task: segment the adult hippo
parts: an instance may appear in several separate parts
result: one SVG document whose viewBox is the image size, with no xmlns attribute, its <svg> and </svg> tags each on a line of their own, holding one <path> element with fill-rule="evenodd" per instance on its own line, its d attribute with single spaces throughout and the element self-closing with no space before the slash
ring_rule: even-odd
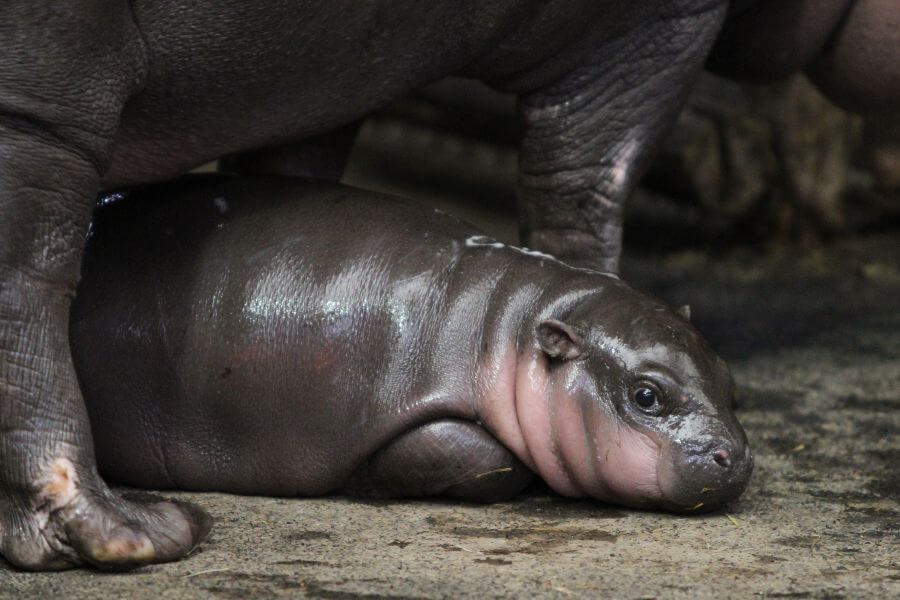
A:
<svg viewBox="0 0 900 600">
<path fill-rule="evenodd" d="M 89 413 L 101 473 L 113 480 L 135 486 L 292 496 L 342 493 L 393 496 L 446 495 L 467 500 L 494 501 L 515 496 L 536 473 L 559 494 L 685 512 L 712 509 L 742 493 L 753 464 L 745 435 L 732 411 L 733 383 L 725 363 L 710 349 L 687 319 L 608 274 L 568 266 L 545 254 L 503 245 L 449 215 L 370 192 L 285 179 L 213 179 L 205 177 L 113 196 L 117 201 L 97 211 L 71 320 L 72 352 Z"/>
<path fill-rule="evenodd" d="M 506 0 L 419 2 L 398 0 L 258 3 L 235 0 L 177 2 L 153 0 L 7 0 L 0 5 L 0 323 L 0 554 L 16 565 L 36 570 L 87 562 L 106 566 L 179 557 L 194 543 L 191 515 L 172 505 L 143 506 L 114 497 L 96 473 L 91 433 L 67 344 L 68 317 L 94 197 L 101 187 L 160 180 L 222 155 L 303 139 L 307 143 L 281 151 L 313 174 L 335 176 L 340 170 L 340 151 L 350 137 L 345 128 L 370 111 L 417 86 L 451 74 L 476 77 L 501 90 L 518 94 L 524 129 L 520 161 L 520 217 L 525 243 L 581 264 L 615 271 L 620 245 L 621 203 L 646 163 L 650 151 L 677 113 L 686 91 L 727 19 L 727 37 L 714 53 L 717 68 L 763 73 L 807 67 L 825 90 L 837 90 L 844 101 L 887 105 L 899 95 L 895 0 L 734 0 Z M 174 542 L 137 556 L 129 539 L 147 537 Z"/>
</svg>

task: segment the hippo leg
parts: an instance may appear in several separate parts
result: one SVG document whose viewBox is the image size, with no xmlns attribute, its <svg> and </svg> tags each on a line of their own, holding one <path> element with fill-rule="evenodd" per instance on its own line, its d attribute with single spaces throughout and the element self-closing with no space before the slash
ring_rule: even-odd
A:
<svg viewBox="0 0 900 600">
<path fill-rule="evenodd" d="M 348 491 L 385 496 L 419 496 L 442 495 L 469 501 L 494 502 L 511 498 L 521 491 L 533 477 L 532 472 L 481 426 L 467 421 L 445 419 L 432 422 L 407 432 L 374 455 L 367 464 L 353 478 Z"/>
<path fill-rule="evenodd" d="M 900 104 L 900 6 L 896 0 L 856 0 L 836 28 L 821 54 L 808 66 L 807 71 L 813 81 L 832 101 L 852 110 L 879 112 L 895 112 Z"/>
<path fill-rule="evenodd" d="M 732 2 L 728 17 L 707 61 L 707 66 L 713 71 L 728 77 L 756 81 L 772 81 L 785 78 L 807 66 L 820 52 L 854 0 L 835 0 L 828 2 L 817 0 L 760 0 L 743 7 L 747 2 Z"/>
<path fill-rule="evenodd" d="M 723 1 L 686 1 L 658 3 L 653 15 L 639 14 L 621 34 L 591 41 L 592 50 L 578 68 L 551 85 L 519 97 L 519 111 L 525 126 L 519 165 L 519 207 L 520 229 L 524 245 L 546 251 L 572 264 L 615 273 L 621 248 L 623 203 L 647 165 L 652 151 L 673 123 L 719 29 L 727 7 Z"/>
<path fill-rule="evenodd" d="M 227 157 L 219 161 L 219 170 L 247 174 L 273 174 L 320 179 L 337 182 L 341 179 L 362 121 L 357 121 L 330 132 L 296 142 L 283 145 L 256 149 Z"/>
<path fill-rule="evenodd" d="M 0 5 L 0 34 L 4 55 L 0 65 L 0 458 L 0 554 L 16 566 L 32 569 L 54 569 L 84 563 L 120 568 L 184 555 L 206 532 L 209 522 L 200 510 L 167 502 L 133 503 L 113 495 L 97 474 L 90 428 L 68 346 L 69 309 L 78 276 L 85 235 L 122 106 L 139 81 L 143 68 L 141 39 L 132 22 L 128 3 L 88 0 L 64 6 L 51 0 L 8 0 Z"/>
</svg>

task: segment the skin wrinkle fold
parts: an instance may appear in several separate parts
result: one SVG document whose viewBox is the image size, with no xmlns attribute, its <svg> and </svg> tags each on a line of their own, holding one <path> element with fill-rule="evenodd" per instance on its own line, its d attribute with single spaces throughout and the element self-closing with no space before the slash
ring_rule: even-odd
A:
<svg viewBox="0 0 900 600">
<path fill-rule="evenodd" d="M 577 495 L 584 495 L 584 491 L 569 463 L 569 461 L 560 445 L 560 428 L 553 426 L 559 418 L 560 414 L 566 407 L 562 403 L 571 400 L 570 387 L 567 383 L 563 383 L 566 391 L 561 400 L 557 400 L 554 390 L 555 386 L 549 382 L 544 391 L 546 395 L 546 411 L 550 417 L 546 426 L 550 434 L 550 452 L 556 467 L 562 473 L 566 485 L 574 490 Z M 572 444 L 573 440 L 570 437 L 567 442 Z"/>
<path fill-rule="evenodd" d="M 577 404 L 581 414 L 585 416 L 585 403 L 590 402 L 595 402 L 600 399 L 589 378 L 583 385 L 594 389 L 588 389 L 586 394 L 578 394 L 580 386 L 576 386 L 575 378 L 582 379 L 574 367 L 565 381 L 566 396 L 573 404 Z M 589 446 L 589 437 L 586 430 L 587 426 L 587 418 L 583 416 L 578 421 L 578 429 L 582 434 L 582 444 L 581 453 L 586 459 L 592 456 Z M 576 484 L 581 495 L 589 495 L 585 489 L 585 483 L 577 478 L 576 474 L 578 470 L 569 467 L 568 460 L 563 460 L 563 466 L 567 473 L 569 480 Z M 556 436 L 556 450 L 558 458 L 563 459 L 565 450 L 560 446 L 559 429 L 554 427 L 553 431 Z M 596 472 L 594 463 L 587 463 L 595 477 L 591 479 L 596 480 Z"/>
<path fill-rule="evenodd" d="M 542 375 L 537 377 L 534 373 L 542 359 L 534 356 L 529 359 L 526 375 L 527 386 L 521 396 L 517 385 L 515 401 L 517 421 L 526 450 L 533 463 L 534 470 L 556 491 L 564 495 L 572 495 L 570 481 L 559 482 L 560 474 L 546 468 L 547 457 L 554 461 L 558 460 L 553 452 L 552 439 L 548 448 L 547 439 L 551 434 L 550 419 L 543 419 L 536 430 L 532 425 L 532 417 L 529 413 L 539 401 L 538 414 L 549 415 L 551 408 L 547 391 L 550 383 L 543 373 L 547 369 L 541 369 Z"/>
<path fill-rule="evenodd" d="M 654 457 L 652 462 L 655 467 L 653 470 L 653 481 L 655 485 L 651 493 L 647 494 L 648 497 L 664 498 L 665 494 L 659 482 L 659 473 L 663 470 L 664 466 L 661 458 L 661 446 L 650 436 L 645 435 L 635 430 L 628 430 L 630 437 L 636 437 L 639 444 L 646 443 Z M 621 433 L 624 429 L 624 424 L 620 422 L 615 422 L 615 426 L 620 440 L 621 440 Z"/>
</svg>

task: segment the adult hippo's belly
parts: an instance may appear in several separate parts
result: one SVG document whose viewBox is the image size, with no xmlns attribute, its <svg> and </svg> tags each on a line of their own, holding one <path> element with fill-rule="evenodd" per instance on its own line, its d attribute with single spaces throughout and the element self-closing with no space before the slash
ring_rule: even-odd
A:
<svg viewBox="0 0 900 600">
<path fill-rule="evenodd" d="M 733 384 L 727 368 L 684 317 L 608 274 L 570 267 L 547 255 L 503 245 L 449 215 L 370 192 L 291 179 L 202 177 L 121 194 L 97 211 L 72 318 L 71 345 L 93 429 L 100 469 L 111 479 L 137 486 L 283 495 L 342 493 L 393 496 L 444 495 L 487 502 L 515 496 L 536 473 L 562 495 L 681 511 L 712 509 L 742 493 L 753 463 L 745 435 L 732 411 Z"/>
</svg>

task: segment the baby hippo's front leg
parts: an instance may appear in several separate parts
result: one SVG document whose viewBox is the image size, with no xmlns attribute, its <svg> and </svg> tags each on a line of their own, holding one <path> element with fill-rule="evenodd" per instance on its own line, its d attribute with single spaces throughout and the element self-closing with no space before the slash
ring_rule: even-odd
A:
<svg viewBox="0 0 900 600">
<path fill-rule="evenodd" d="M 481 426 L 472 422 L 455 419 L 440 419 L 406 432 L 373 455 L 367 463 L 355 473 L 345 491 L 356 494 L 392 497 L 403 496 L 426 496 L 443 495 L 474 502 L 495 502 L 509 499 L 519 493 L 533 477 L 533 473 Z"/>
</svg>

